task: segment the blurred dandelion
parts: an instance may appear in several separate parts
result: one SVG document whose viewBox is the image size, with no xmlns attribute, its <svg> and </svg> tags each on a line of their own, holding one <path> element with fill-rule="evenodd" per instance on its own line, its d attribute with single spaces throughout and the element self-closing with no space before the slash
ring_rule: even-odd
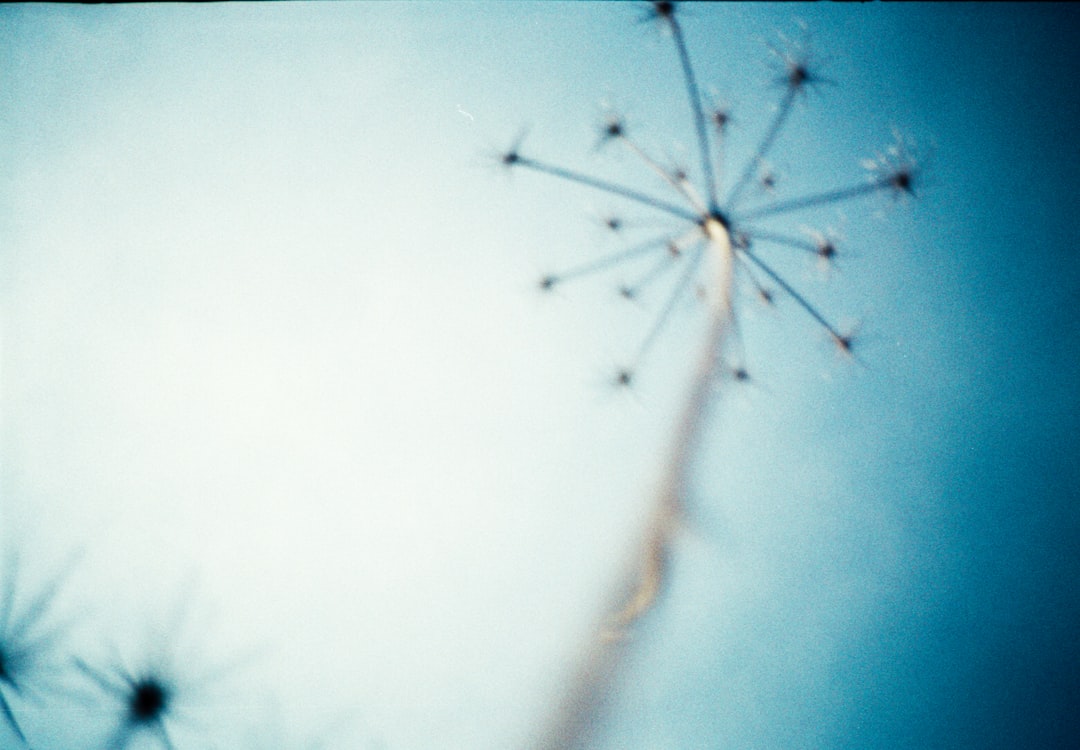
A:
<svg viewBox="0 0 1080 750">
<path fill-rule="evenodd" d="M 615 196 L 682 223 L 681 227 L 602 258 L 541 276 L 539 287 L 546 291 L 569 281 L 599 273 L 639 257 L 654 255 L 656 264 L 637 281 L 618 287 L 620 295 L 633 300 L 677 262 L 688 266 L 629 364 L 616 371 L 615 382 L 630 386 L 637 370 L 670 316 L 677 298 L 694 288 L 698 275 L 704 275 L 703 288 L 716 316 L 728 321 L 734 317 L 733 290 L 737 283 L 749 284 L 766 303 L 776 301 L 768 285 L 775 285 L 799 306 L 843 349 L 850 349 L 853 342 L 770 264 L 757 247 L 770 245 L 807 250 L 824 266 L 830 265 L 838 252 L 838 238 L 832 230 L 807 227 L 803 238 L 769 230 L 763 221 L 881 193 L 914 195 L 919 172 L 912 145 L 900 139 L 880 154 L 863 161 L 869 179 L 792 198 L 773 199 L 779 183 L 778 171 L 766 162 L 801 96 L 814 87 L 831 81 L 821 75 L 818 62 L 804 39 L 769 48 L 780 62 L 775 84 L 781 88 L 780 101 L 753 153 L 725 193 L 720 179 L 725 138 L 733 116 L 728 106 L 704 109 L 674 2 L 655 2 L 649 18 L 661 21 L 675 41 L 692 112 L 703 186 L 693 185 L 686 170 L 668 165 L 650 155 L 634 138 L 624 118 L 609 111 L 599 130 L 599 146 L 619 142 L 667 185 L 672 196 L 657 195 L 526 155 L 522 150 L 524 133 L 499 157 L 503 166 L 543 173 Z M 603 219 L 608 229 L 619 231 L 626 221 L 614 215 Z M 756 182 L 762 189 L 756 192 L 747 189 Z M 756 194 L 759 202 L 750 206 Z"/>
<path fill-rule="evenodd" d="M 832 264 L 838 252 L 838 238 L 832 230 L 806 227 L 801 236 L 767 226 L 770 220 L 877 194 L 913 195 L 919 171 L 910 144 L 899 143 L 865 163 L 868 178 L 793 197 L 777 197 L 782 181 L 768 160 L 798 105 L 814 88 L 833 83 L 823 76 L 804 29 L 801 37 L 770 48 L 777 61 L 773 83 L 779 90 L 779 101 L 750 156 L 730 181 L 725 171 L 726 141 L 733 114 L 728 106 L 705 107 L 675 2 L 655 2 L 643 19 L 658 23 L 674 41 L 696 142 L 698 183 L 684 169 L 665 164 L 637 141 L 623 116 L 609 112 L 600 126 L 598 148 L 620 144 L 665 186 L 665 193 L 644 190 L 539 159 L 522 151 L 523 135 L 499 157 L 504 167 L 541 173 L 619 198 L 671 221 L 674 228 L 614 254 L 540 277 L 539 289 L 549 291 L 564 283 L 599 273 L 634 259 L 653 256 L 654 264 L 635 280 L 617 288 L 623 298 L 633 299 L 676 266 L 683 265 L 650 329 L 645 333 L 629 363 L 617 368 L 612 381 L 619 386 L 632 386 L 642 364 L 681 298 L 693 289 L 706 301 L 711 320 L 657 501 L 637 557 L 636 583 L 603 628 L 605 645 L 593 648 L 541 748 L 577 747 L 587 732 L 599 697 L 611 675 L 621 633 L 652 609 L 665 588 L 672 541 L 682 519 L 689 468 L 700 440 L 715 381 L 723 379 L 739 383 L 750 380 L 750 373 L 735 352 L 741 351 L 734 304 L 737 286 L 749 286 L 759 300 L 772 305 L 779 290 L 825 331 L 840 352 L 851 354 L 855 336 L 831 321 L 768 260 L 768 247 L 800 251 L 824 266 Z"/>
<path fill-rule="evenodd" d="M 19 590 L 20 556 L 12 543 L 4 553 L 3 567 L 0 571 L 0 713 L 5 723 L 23 744 L 29 746 L 28 740 L 12 706 L 12 697 L 35 701 L 46 692 L 50 692 L 49 677 L 58 671 L 54 655 L 67 629 L 67 624 L 52 617 L 55 601 L 75 560 L 75 556 L 57 573 L 47 580 L 44 586 L 24 599 Z"/>
<path fill-rule="evenodd" d="M 104 666 L 93 665 L 80 658 L 75 658 L 74 665 L 101 693 L 115 705 L 115 726 L 104 743 L 103 750 L 125 750 L 139 737 L 147 737 L 165 750 L 175 750 L 177 746 L 173 733 L 179 726 L 206 733 L 206 718 L 214 705 L 215 694 L 220 688 L 221 682 L 248 657 L 199 668 L 200 658 L 186 653 L 182 659 L 180 649 L 187 612 L 187 602 L 181 602 L 164 632 L 158 632 L 136 661 L 130 661 L 122 657 L 114 645 L 112 661 Z"/>
</svg>

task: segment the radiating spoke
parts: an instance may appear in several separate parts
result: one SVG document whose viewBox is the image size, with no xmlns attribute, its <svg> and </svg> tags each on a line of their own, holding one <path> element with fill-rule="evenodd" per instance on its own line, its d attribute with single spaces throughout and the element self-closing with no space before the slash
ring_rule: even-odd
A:
<svg viewBox="0 0 1080 750">
<path fill-rule="evenodd" d="M 669 240 L 665 237 L 651 239 L 645 242 L 614 254 L 556 273 L 543 276 L 540 282 L 541 289 L 548 290 L 563 282 L 589 275 L 609 268 L 636 257 L 656 251 L 666 246 Z"/>
<path fill-rule="evenodd" d="M 698 217 L 693 212 L 633 189 L 572 170 L 538 161 L 530 158 L 521 156 L 515 152 L 510 152 L 503 156 L 504 163 L 514 166 L 518 166 L 549 174 L 573 182 L 594 188 L 610 194 L 616 195 L 685 220 L 694 221 Z"/>
<path fill-rule="evenodd" d="M 693 111 L 693 117 L 698 140 L 702 171 L 706 184 L 706 193 L 709 203 L 710 212 L 718 211 L 718 203 L 716 181 L 713 169 L 706 124 L 695 74 L 691 64 L 681 27 L 673 12 L 666 15 L 677 47 L 688 97 Z"/>
<path fill-rule="evenodd" d="M 738 251 L 748 259 L 775 282 L 779 286 L 801 307 L 830 334 L 833 339 L 839 343 L 845 342 L 846 338 L 841 334 L 796 290 L 768 265 L 747 248 L 743 248 Z"/>
<path fill-rule="evenodd" d="M 762 162 L 774 143 L 789 115 L 799 88 L 790 85 L 785 91 L 778 108 L 774 116 L 769 128 L 752 157 L 730 192 L 726 200 L 727 211 L 731 212 L 736 205 L 746 187 L 759 168 Z"/>
<path fill-rule="evenodd" d="M 629 385 L 631 379 L 643 359 L 666 324 L 678 301 L 694 277 L 706 250 L 706 243 L 701 243 L 691 251 L 692 255 L 682 275 L 669 295 L 666 302 L 646 336 L 642 341 L 630 367 L 620 372 L 618 380 L 622 385 Z"/>
<path fill-rule="evenodd" d="M 741 222 L 798 211 L 814 207 L 842 202 L 888 189 L 894 189 L 894 177 L 886 177 L 871 182 L 777 202 L 736 214 L 736 219 Z"/>
</svg>

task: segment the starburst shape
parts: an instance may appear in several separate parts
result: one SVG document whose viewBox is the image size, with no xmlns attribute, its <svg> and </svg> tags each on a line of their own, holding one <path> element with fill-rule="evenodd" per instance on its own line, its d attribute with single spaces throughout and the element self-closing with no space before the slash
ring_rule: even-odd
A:
<svg viewBox="0 0 1080 750">
<path fill-rule="evenodd" d="M 12 704 L 13 699 L 36 700 L 50 690 L 50 676 L 56 671 L 55 654 L 67 631 L 67 624 L 54 618 L 53 613 L 57 597 L 76 558 L 72 557 L 68 564 L 36 590 L 30 590 L 24 595 L 21 584 L 20 557 L 13 544 L 4 553 L 3 566 L 0 570 L 0 717 L 25 746 L 29 744 Z"/>
<path fill-rule="evenodd" d="M 538 287 L 546 292 L 569 281 L 592 275 L 640 257 L 654 256 L 654 264 L 640 277 L 617 288 L 626 299 L 639 299 L 646 288 L 681 264 L 682 270 L 631 362 L 618 368 L 612 380 L 617 386 L 631 386 L 640 365 L 682 297 L 691 288 L 708 301 L 715 321 L 734 329 L 734 287 L 740 283 L 751 285 L 760 299 L 773 304 L 776 289 L 790 299 L 826 332 L 840 351 L 850 354 L 854 345 L 853 335 L 831 322 L 810 300 L 778 271 L 761 247 L 777 246 L 806 251 L 824 265 L 831 264 L 839 248 L 831 232 L 807 228 L 805 238 L 770 229 L 768 221 L 877 194 L 914 195 L 919 172 L 912 147 L 899 143 L 864 163 L 869 179 L 791 197 L 776 197 L 777 175 L 765 165 L 800 100 L 814 87 L 831 82 L 821 73 L 820 65 L 805 39 L 770 48 L 780 63 L 773 84 L 779 88 L 779 101 L 748 160 L 725 186 L 720 161 L 732 114 L 728 107 L 704 106 L 675 2 L 655 2 L 645 18 L 662 25 L 673 39 L 697 145 L 699 185 L 683 169 L 670 167 L 650 154 L 635 138 L 625 118 L 609 112 L 599 129 L 600 146 L 622 145 L 666 186 L 666 193 L 651 192 L 535 158 L 522 150 L 523 136 L 498 157 L 506 168 L 541 173 L 614 196 L 671 220 L 675 228 L 597 260 L 542 275 Z M 744 364 L 732 362 L 727 369 L 740 381 L 750 379 Z M 747 189 L 756 181 L 768 190 L 756 192 Z"/>
<path fill-rule="evenodd" d="M 190 649 L 180 650 L 186 641 L 184 625 L 188 615 L 188 601 L 181 600 L 164 629 L 154 631 L 154 635 L 131 656 L 124 656 L 120 647 L 113 643 L 113 658 L 104 664 L 94 664 L 82 658 L 74 659 L 74 665 L 93 685 L 112 707 L 108 710 L 114 715 L 114 728 L 103 744 L 103 750 L 125 750 L 139 737 L 148 737 L 164 750 L 178 750 L 173 734 L 178 727 L 204 728 L 205 718 L 211 712 L 224 680 L 251 656 L 247 654 L 238 659 L 217 663 L 210 662 L 201 648 L 197 654 Z"/>
</svg>

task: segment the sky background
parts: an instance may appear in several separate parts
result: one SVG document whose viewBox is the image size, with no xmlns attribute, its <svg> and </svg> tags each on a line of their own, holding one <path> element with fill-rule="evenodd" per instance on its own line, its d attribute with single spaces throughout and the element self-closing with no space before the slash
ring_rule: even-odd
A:
<svg viewBox="0 0 1080 750">
<path fill-rule="evenodd" d="M 698 171 L 686 98 L 671 40 L 630 3 L 296 3 L 101 7 L 0 5 L 0 544 L 20 551 L 19 602 L 67 565 L 71 569 L 54 617 L 71 623 L 39 702 L 12 700 L 37 748 L 99 747 L 120 714 L 69 667 L 71 653 L 101 666 L 169 655 L 191 700 L 173 726 L 178 747 L 264 747 L 267 736 L 391 750 L 518 747 L 540 727 L 639 529 L 661 470 L 704 317 L 687 293 L 628 393 L 609 386 L 614 369 L 632 356 L 664 300 L 660 289 L 631 304 L 613 291 L 641 270 L 626 267 L 540 295 L 538 277 L 614 251 L 656 228 L 648 211 L 545 175 L 504 172 L 496 157 L 526 131 L 521 153 L 661 193 L 662 186 L 626 153 L 595 147 L 605 103 L 623 112 L 643 144 Z M 766 310 L 745 294 L 737 305 L 750 385 L 723 382 L 694 476 L 691 521 L 679 541 L 672 591 L 640 633 L 606 714 L 598 748 L 1075 747 L 1080 683 L 1079 616 L 1080 273 L 1076 261 L 1078 10 L 1066 5 L 832 3 L 688 6 L 681 18 L 703 95 L 730 105 L 734 117 L 724 164 L 743 166 L 781 95 L 769 43 L 805 38 L 827 81 L 802 97 L 770 156 L 778 198 L 864 181 L 861 163 L 902 135 L 917 144 L 924 170 L 913 201 L 880 196 L 783 218 L 779 230 L 833 229 L 844 239 L 835 269 L 771 249 L 769 259 L 832 320 L 858 327 L 857 360 L 848 362 L 790 299 Z M 621 238 L 601 227 L 613 211 L 629 223 Z M 248 655 L 220 680 L 198 675 Z M 0 748 L 19 747 L 0 724 Z"/>
</svg>

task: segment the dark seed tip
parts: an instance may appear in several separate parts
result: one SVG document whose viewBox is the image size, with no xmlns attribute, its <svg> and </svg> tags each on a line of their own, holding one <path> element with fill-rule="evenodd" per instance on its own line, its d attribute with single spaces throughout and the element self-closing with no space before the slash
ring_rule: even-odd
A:
<svg viewBox="0 0 1080 750">
<path fill-rule="evenodd" d="M 675 8 L 675 4 L 669 0 L 660 0 L 653 3 L 656 16 L 660 18 L 670 18 L 674 16 Z"/>
<path fill-rule="evenodd" d="M 908 193 L 912 193 L 913 189 L 913 175 L 909 169 L 903 169 L 895 173 L 890 180 L 890 184 L 897 190 Z"/>
</svg>

